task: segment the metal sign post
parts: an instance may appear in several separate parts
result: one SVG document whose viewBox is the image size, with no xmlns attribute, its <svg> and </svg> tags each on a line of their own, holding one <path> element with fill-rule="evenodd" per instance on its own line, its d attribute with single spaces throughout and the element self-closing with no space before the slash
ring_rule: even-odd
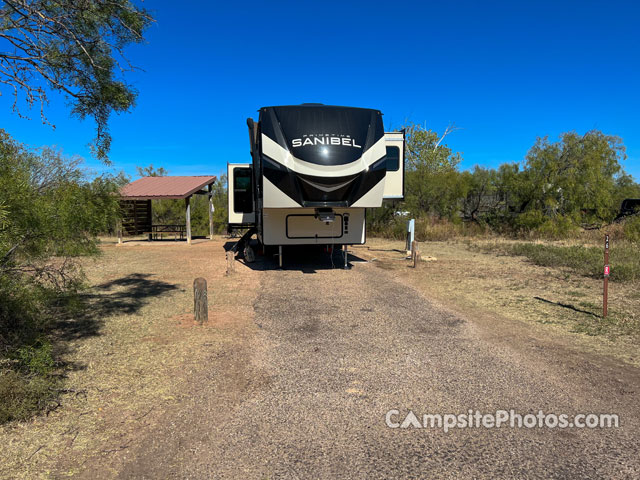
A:
<svg viewBox="0 0 640 480">
<path fill-rule="evenodd" d="M 607 318 L 608 308 L 608 281 L 610 273 L 609 256 L 609 236 L 607 233 L 605 236 L 604 269 L 604 275 L 603 298 L 603 318 Z"/>
<path fill-rule="evenodd" d="M 412 249 L 413 243 L 415 239 L 415 219 L 410 219 L 407 224 L 407 238 L 406 245 L 407 255 L 411 255 L 412 253 Z"/>
</svg>

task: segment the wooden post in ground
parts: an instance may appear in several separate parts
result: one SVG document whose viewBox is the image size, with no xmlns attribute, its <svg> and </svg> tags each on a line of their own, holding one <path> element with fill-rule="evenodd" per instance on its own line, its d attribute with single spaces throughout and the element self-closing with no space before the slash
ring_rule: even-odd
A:
<svg viewBox="0 0 640 480">
<path fill-rule="evenodd" d="M 196 278 L 193 285 L 194 291 L 194 318 L 198 323 L 202 324 L 208 321 L 208 307 L 207 284 L 206 279 L 202 278 Z"/>
<path fill-rule="evenodd" d="M 213 223 L 213 219 L 214 209 L 212 192 L 213 188 L 213 185 L 209 185 L 208 188 L 209 221 L 209 236 L 210 240 L 213 240 L 214 232 Z"/>
<path fill-rule="evenodd" d="M 186 229 L 187 245 L 191 245 L 192 240 L 191 233 L 191 226 L 190 205 L 190 196 L 185 199 L 186 222 Z"/>
<path fill-rule="evenodd" d="M 417 249 L 417 242 L 412 240 L 411 245 L 411 251 L 413 263 L 413 268 L 416 268 L 419 256 Z"/>
<path fill-rule="evenodd" d="M 121 245 L 123 242 L 123 234 L 122 219 L 118 220 L 116 228 L 117 229 L 118 243 L 119 244 Z"/>
<path fill-rule="evenodd" d="M 226 274 L 229 275 L 234 271 L 235 267 L 235 252 L 234 252 L 230 250 L 226 252 L 226 256 L 227 264 Z"/>
</svg>

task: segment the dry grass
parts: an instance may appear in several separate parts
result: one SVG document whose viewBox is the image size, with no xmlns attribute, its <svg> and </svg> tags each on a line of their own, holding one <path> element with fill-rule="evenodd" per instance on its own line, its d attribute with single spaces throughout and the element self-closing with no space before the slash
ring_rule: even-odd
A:
<svg viewBox="0 0 640 480">
<path fill-rule="evenodd" d="M 253 298 L 257 277 L 256 273 L 240 266 L 232 277 L 225 277 L 224 240 L 220 238 L 212 242 L 204 242 L 188 247 L 183 243 L 151 245 L 127 245 L 118 247 L 112 239 L 104 243 L 102 258 L 86 261 L 85 268 L 93 288 L 90 300 L 94 306 L 92 313 L 60 333 L 67 336 L 68 349 L 64 359 L 70 367 L 61 406 L 48 416 L 37 417 L 31 423 L 13 423 L 0 428 L 0 438 L 3 448 L 0 478 L 46 478 L 72 475 L 88 464 L 98 462 L 108 456 L 110 465 L 117 465 L 138 439 L 137 432 L 145 425 L 155 422 L 161 413 L 181 400 L 181 383 L 191 373 L 207 367 L 207 360 L 235 338 L 233 331 L 251 320 Z M 192 315 L 192 282 L 198 276 L 206 277 L 209 287 L 209 325 L 195 325 Z M 104 477 L 112 476 L 105 470 Z"/>
<path fill-rule="evenodd" d="M 601 319 L 602 281 L 577 275 L 567 268 L 552 268 L 535 265 L 521 257 L 515 257 L 476 248 L 475 242 L 486 245 L 487 240 L 474 240 L 462 242 L 422 242 L 419 247 L 423 257 L 435 257 L 436 261 L 422 262 L 417 269 L 408 268 L 408 262 L 403 254 L 404 242 L 375 239 L 369 239 L 368 246 L 355 251 L 365 253 L 368 258 L 376 258 L 379 267 L 393 271 L 398 278 L 424 291 L 444 305 L 467 314 L 471 318 L 500 319 L 507 330 L 509 324 L 522 324 L 541 335 L 554 336 L 573 347 L 612 356 L 634 365 L 640 365 L 637 349 L 639 340 L 640 302 L 637 284 L 610 283 L 609 300 L 609 318 Z"/>
<path fill-rule="evenodd" d="M 498 240 L 486 241 L 475 241 L 465 242 L 472 248 L 496 254 L 505 254 L 525 257 L 536 265 L 554 267 L 566 267 L 576 274 L 597 279 L 603 276 L 604 252 L 602 246 L 580 244 L 576 242 L 570 243 L 531 242 Z M 640 280 L 640 245 L 624 241 L 612 243 L 613 248 L 610 249 L 611 281 L 622 282 L 636 282 Z"/>
</svg>

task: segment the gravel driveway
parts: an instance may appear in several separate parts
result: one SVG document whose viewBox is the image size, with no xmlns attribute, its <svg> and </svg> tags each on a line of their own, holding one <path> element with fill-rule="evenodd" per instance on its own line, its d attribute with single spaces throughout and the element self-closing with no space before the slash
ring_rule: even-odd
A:
<svg viewBox="0 0 640 480">
<path fill-rule="evenodd" d="M 504 342 L 510 332 L 498 332 L 503 341 L 494 341 L 471 320 L 454 316 L 403 284 L 374 263 L 356 263 L 350 271 L 332 269 L 330 264 L 308 264 L 283 271 L 272 269 L 273 263 L 259 263 L 261 282 L 253 320 L 240 329 L 226 351 L 212 356 L 206 373 L 193 381 L 187 400 L 166 416 L 166 421 L 149 434 L 143 448 L 131 452 L 122 478 L 481 478 L 640 478 L 638 371 L 593 359 L 578 367 L 559 350 L 519 348 L 529 340 L 520 334 Z M 437 428 L 388 428 L 384 417 L 392 408 L 400 412 L 390 419 L 400 423 L 411 409 L 421 421 L 423 414 L 459 414 L 477 410 L 483 413 L 514 409 L 517 413 L 617 413 L 622 428 L 571 429 L 529 428 L 468 428 L 445 431 Z"/>
</svg>

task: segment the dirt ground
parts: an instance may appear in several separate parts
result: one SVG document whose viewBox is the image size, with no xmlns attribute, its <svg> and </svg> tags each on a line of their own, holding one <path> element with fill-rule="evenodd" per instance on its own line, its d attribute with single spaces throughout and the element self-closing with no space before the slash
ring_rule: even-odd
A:
<svg viewBox="0 0 640 480">
<path fill-rule="evenodd" d="M 633 392 L 640 388 L 638 369 L 572 350 L 532 330 L 527 324 L 501 321 L 495 314 L 460 315 L 408 284 L 403 274 L 366 260 L 354 247 L 351 270 L 341 270 L 339 254 L 331 261 L 325 253 L 285 249 L 284 270 L 277 269 L 275 260 L 263 257 L 249 267 L 260 272 L 259 292 L 254 301 L 252 324 L 238 332 L 238 339 L 209 361 L 211 367 L 193 376 L 184 401 L 167 412 L 167 420 L 149 428 L 144 439 L 133 448 L 117 478 L 227 478 L 232 479 L 309 478 L 632 478 L 640 473 L 637 438 L 638 401 Z M 612 412 L 621 416 L 621 429 L 578 430 L 530 429 L 462 429 L 447 433 L 437 429 L 391 429 L 384 424 L 385 413 L 394 408 L 424 414 L 512 408 L 522 412 Z M 86 470 L 79 478 L 92 478 L 98 471 Z"/>
<path fill-rule="evenodd" d="M 64 360 L 72 365 L 64 388 L 70 391 L 62 397 L 61 406 L 47 416 L 41 416 L 28 423 L 16 423 L 0 428 L 0 442 L 3 446 L 0 478 L 56 478 L 73 475 L 93 465 L 103 465 L 105 469 L 97 478 L 108 478 L 114 474 L 130 449 L 140 440 L 140 431 L 160 420 L 168 409 L 183 401 L 185 383 L 197 372 L 207 367 L 206 362 L 213 352 L 224 350 L 225 343 L 235 340 L 236 326 L 249 322 L 253 314 L 252 304 L 258 281 L 257 272 L 245 269 L 225 278 L 226 264 L 223 247 L 225 239 L 219 238 L 214 241 L 200 241 L 189 247 L 182 243 L 133 243 L 118 247 L 112 239 L 105 242 L 102 256 L 84 264 L 92 290 L 94 308 L 90 320 L 76 326 L 77 334 L 71 334 Z M 203 277 L 208 281 L 209 323 L 204 326 L 195 325 L 193 318 L 193 279 Z"/>
<path fill-rule="evenodd" d="M 472 317 L 475 322 L 487 324 L 497 334 L 503 327 L 505 336 L 514 325 L 526 326 L 528 334 L 553 341 L 583 352 L 594 352 L 636 366 L 640 365 L 638 350 L 640 339 L 636 334 L 628 334 L 626 330 L 601 318 L 602 308 L 602 281 L 581 276 L 562 268 L 557 269 L 534 265 L 525 258 L 485 252 L 488 241 L 478 240 L 473 241 L 429 242 L 418 244 L 423 260 L 417 269 L 409 268 L 405 257 L 404 242 L 370 238 L 366 246 L 356 246 L 353 250 L 368 260 L 374 260 L 379 268 L 389 271 L 399 280 L 415 287 L 451 310 Z M 609 316 L 624 326 L 625 322 L 637 322 L 640 318 L 640 285 L 609 282 Z"/>
<path fill-rule="evenodd" d="M 637 389 L 640 385 L 636 338 L 617 335 L 588 335 L 584 322 L 597 322 L 598 282 L 529 264 L 525 259 L 481 253 L 464 244 L 433 242 L 421 245 L 422 256 L 435 258 L 409 269 L 401 243 L 369 238 L 367 246 L 352 247 L 352 271 L 334 269 L 335 264 L 285 258 L 285 271 L 276 270 L 273 259 L 263 259 L 249 267 L 239 262 L 234 275 L 225 276 L 224 238 L 193 244 L 132 242 L 121 247 L 107 241 L 103 256 L 86 264 L 94 312 L 70 331 L 65 359 L 71 367 L 60 408 L 26 423 L 1 427 L 2 458 L 0 478 L 298 478 L 457 477 L 632 477 L 640 471 L 637 461 Z M 606 431 L 465 431 L 449 434 L 391 430 L 380 423 L 386 409 L 429 408 L 431 412 L 461 411 L 467 407 L 508 408 L 621 413 L 625 428 Z M 209 283 L 209 324 L 195 325 L 192 315 L 192 281 L 202 275 Z M 635 313 L 637 297 L 625 302 L 622 294 L 612 285 L 612 308 Z"/>
</svg>

